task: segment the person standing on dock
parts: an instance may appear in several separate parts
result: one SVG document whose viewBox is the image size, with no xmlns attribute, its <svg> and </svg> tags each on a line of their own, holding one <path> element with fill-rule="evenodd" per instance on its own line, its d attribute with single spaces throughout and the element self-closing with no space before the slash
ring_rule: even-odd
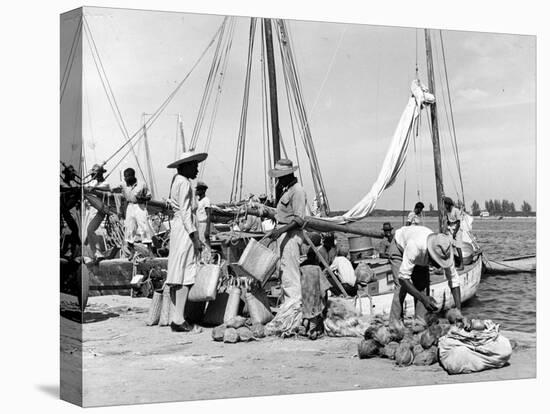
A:
<svg viewBox="0 0 550 414">
<path fill-rule="evenodd" d="M 196 185 L 196 193 L 198 200 L 197 214 L 198 228 L 199 239 L 203 245 L 203 258 L 209 261 L 211 252 L 209 232 L 210 232 L 208 227 L 209 223 L 207 210 L 211 205 L 210 199 L 205 195 L 208 187 L 203 181 L 198 181 Z"/>
<path fill-rule="evenodd" d="M 421 218 L 422 212 L 424 208 L 424 204 L 421 202 L 417 202 L 415 205 L 414 209 L 409 214 L 407 218 L 406 225 L 406 226 L 415 225 L 420 225 L 421 223 Z"/>
<path fill-rule="evenodd" d="M 461 210 L 456 207 L 453 200 L 449 197 L 444 197 L 444 202 L 447 218 L 448 232 L 452 239 L 453 246 L 456 250 L 458 258 L 457 269 L 460 270 L 464 269 L 463 262 L 463 256 L 462 252 L 463 242 L 463 233 L 461 227 L 461 221 L 463 216 Z"/>
<path fill-rule="evenodd" d="M 306 211 L 306 193 L 294 174 L 298 167 L 293 165 L 292 160 L 282 159 L 277 161 L 274 168 L 268 171 L 270 176 L 277 179 L 280 192 L 280 197 L 277 204 L 276 219 L 276 228 L 270 233 L 270 238 L 277 241 L 280 257 L 280 269 L 283 294 L 288 306 L 301 300 L 300 265 L 300 250 L 303 240 L 301 228 Z"/>
<path fill-rule="evenodd" d="M 135 175 L 135 170 L 132 168 L 126 168 L 123 173 L 125 181 L 111 191 L 114 193 L 121 192 L 126 203 L 125 219 L 124 223 L 125 229 L 125 241 L 132 252 L 138 233 L 141 238 L 141 242 L 151 248 L 153 232 L 152 228 L 148 220 L 148 215 L 146 206 L 146 202 L 151 199 L 151 194 L 145 181 L 138 181 Z"/>
<path fill-rule="evenodd" d="M 417 317 L 423 319 L 427 312 L 433 312 L 438 310 L 435 299 L 429 296 L 430 274 L 429 267 L 443 268 L 449 284 L 456 308 L 461 309 L 461 296 L 459 278 L 457 271 L 454 265 L 451 242 L 447 235 L 440 233 L 435 233 L 429 228 L 422 226 L 407 226 L 397 230 L 389 248 L 389 257 L 394 280 L 397 286 L 395 290 L 390 313 L 390 322 L 400 321 L 403 315 L 403 303 L 407 293 L 412 295 L 415 300 L 415 313 Z"/>
<path fill-rule="evenodd" d="M 393 232 L 393 228 L 390 222 L 384 222 L 382 228 L 384 234 L 384 238 L 380 242 L 378 246 L 379 257 L 384 258 L 389 258 L 388 251 L 394 236 Z"/>
<path fill-rule="evenodd" d="M 166 285 L 170 290 L 172 320 L 170 322 L 171 330 L 177 332 L 187 332 L 192 330 L 192 325 L 185 321 L 184 312 L 190 288 L 195 282 L 197 268 L 201 247 L 200 237 L 197 228 L 196 212 L 198 207 L 191 180 L 196 178 L 198 173 L 198 164 L 207 158 L 207 153 L 184 152 L 180 159 L 168 165 L 168 168 L 177 168 L 177 175 L 173 178 L 168 202 L 175 211 L 171 228 Z"/>
</svg>

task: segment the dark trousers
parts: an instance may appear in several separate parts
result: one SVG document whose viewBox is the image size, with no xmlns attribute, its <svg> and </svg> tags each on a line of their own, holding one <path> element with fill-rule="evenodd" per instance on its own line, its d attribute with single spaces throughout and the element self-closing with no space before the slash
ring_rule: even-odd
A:
<svg viewBox="0 0 550 414">
<path fill-rule="evenodd" d="M 401 285 L 399 277 L 399 271 L 403 258 L 403 249 L 398 245 L 394 239 L 389 246 L 388 253 L 393 276 L 396 286 L 394 293 L 390 314 L 390 321 L 395 320 L 399 320 L 403 318 L 403 304 L 405 300 L 407 292 L 405 288 Z M 411 276 L 411 281 L 414 287 L 420 292 L 425 291 L 429 294 L 430 279 L 429 266 L 420 266 L 416 265 Z M 419 301 L 415 299 L 415 315 L 417 318 L 424 319 L 427 311 L 423 304 Z"/>
</svg>

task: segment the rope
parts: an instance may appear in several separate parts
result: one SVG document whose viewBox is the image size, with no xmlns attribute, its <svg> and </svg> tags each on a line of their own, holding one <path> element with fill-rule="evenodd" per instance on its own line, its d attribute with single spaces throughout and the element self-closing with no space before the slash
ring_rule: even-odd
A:
<svg viewBox="0 0 550 414">
<path fill-rule="evenodd" d="M 221 34 L 221 24 L 211 40 L 196 61 L 188 72 L 175 88 L 161 104 L 159 107 L 138 130 L 104 162 L 104 164 L 110 161 L 124 149 L 127 145 L 131 144 L 131 141 L 138 136 L 140 139 L 143 135 L 142 133 L 144 125 L 148 129 L 149 129 L 158 118 L 175 96 L 202 60 L 217 38 Z"/>
<path fill-rule="evenodd" d="M 68 83 L 68 82 L 76 54 L 76 48 L 77 40 L 81 37 L 82 23 L 83 21 L 81 16 L 78 22 L 77 28 L 74 35 L 71 46 L 69 54 L 64 70 L 60 86 L 60 104 L 62 100 Z"/>
<path fill-rule="evenodd" d="M 89 24 L 85 16 L 83 16 L 84 28 L 87 34 L 86 39 L 89 45 L 94 63 L 95 66 L 101 81 L 102 86 L 106 94 L 109 104 L 117 122 L 117 124 L 123 135 L 124 139 L 129 140 L 129 134 L 113 91 L 106 72 Z M 132 146 L 132 152 L 143 181 L 146 180 L 145 175 L 142 169 L 137 156 Z"/>
<path fill-rule="evenodd" d="M 243 97 L 237 146 L 235 158 L 232 187 L 231 191 L 230 200 L 231 202 L 235 201 L 236 197 L 242 198 L 243 174 L 246 137 L 246 127 L 248 111 L 250 84 L 252 60 L 256 23 L 256 18 L 251 18 L 249 34 L 249 42 L 245 86 Z"/>
</svg>

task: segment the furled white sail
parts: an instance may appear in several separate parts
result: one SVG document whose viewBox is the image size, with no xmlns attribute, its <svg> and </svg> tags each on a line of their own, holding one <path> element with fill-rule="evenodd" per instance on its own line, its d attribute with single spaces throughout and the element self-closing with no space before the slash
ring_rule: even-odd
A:
<svg viewBox="0 0 550 414">
<path fill-rule="evenodd" d="M 378 200 L 384 191 L 394 183 L 406 159 L 407 150 L 422 108 L 426 104 L 430 104 L 435 101 L 435 97 L 417 79 L 412 82 L 411 87 L 412 96 L 410 98 L 397 126 L 377 180 L 373 184 L 369 192 L 354 206 L 349 211 L 344 214 L 342 218 L 346 220 L 356 220 L 364 217 L 368 215 L 373 211 Z"/>
</svg>

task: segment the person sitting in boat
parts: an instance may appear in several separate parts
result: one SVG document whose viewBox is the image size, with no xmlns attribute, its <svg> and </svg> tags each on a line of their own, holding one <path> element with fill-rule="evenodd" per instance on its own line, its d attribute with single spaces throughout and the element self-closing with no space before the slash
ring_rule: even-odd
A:
<svg viewBox="0 0 550 414">
<path fill-rule="evenodd" d="M 458 257 L 457 264 L 457 269 L 461 271 L 464 267 L 463 262 L 462 246 L 463 248 L 463 233 L 461 227 L 461 222 L 463 215 L 461 210 L 456 207 L 453 200 L 449 197 L 444 197 L 444 203 L 446 212 L 448 229 L 448 233 L 452 239 L 452 243 L 456 251 Z"/>
<path fill-rule="evenodd" d="M 201 247 L 200 237 L 197 230 L 197 201 L 195 197 L 191 180 L 196 178 L 198 173 L 198 164 L 207 158 L 207 153 L 184 152 L 180 159 L 168 165 L 168 168 L 177 168 L 177 173 L 172 182 L 168 202 L 174 210 L 174 218 L 171 226 L 166 285 L 170 287 L 171 311 L 172 318 L 169 324 L 173 332 L 189 332 L 194 327 L 185 320 L 184 313 L 189 291 L 195 280 Z"/>
<path fill-rule="evenodd" d="M 384 237 L 380 242 L 378 246 L 379 257 L 384 258 L 389 258 L 388 251 L 391 243 L 394 237 L 393 228 L 390 222 L 384 222 L 382 228 L 383 233 Z"/>
<path fill-rule="evenodd" d="M 443 269 L 448 281 L 456 307 L 460 310 L 461 306 L 461 298 L 459 278 L 454 263 L 450 239 L 446 234 L 436 233 L 424 226 L 407 226 L 397 230 L 389 248 L 389 257 L 394 280 L 397 285 L 392 302 L 389 321 L 394 323 L 401 320 L 403 312 L 403 303 L 407 294 L 411 294 L 415 300 L 415 313 L 417 317 L 423 319 L 427 312 L 433 312 L 439 310 L 435 298 L 428 296 L 430 281 L 430 266 Z"/>
<path fill-rule="evenodd" d="M 119 186 L 112 189 L 113 193 L 121 192 L 126 203 L 125 220 L 124 224 L 125 228 L 125 241 L 129 249 L 130 253 L 134 250 L 134 244 L 136 240 L 136 235 L 141 236 L 141 243 L 147 245 L 150 251 L 152 242 L 153 231 L 148 219 L 146 204 L 151 198 L 151 194 L 145 182 L 143 181 L 138 181 L 135 175 L 135 170 L 132 168 L 128 168 L 123 171 L 124 180 Z"/>
<path fill-rule="evenodd" d="M 349 295 L 353 296 L 357 293 L 356 282 L 356 278 L 355 271 L 352 264 L 348 258 L 349 249 L 348 249 L 341 245 L 340 244 L 337 248 L 336 256 L 333 260 L 330 266 L 331 269 L 339 279 L 344 289 Z"/>
<path fill-rule="evenodd" d="M 198 231 L 199 239 L 203 246 L 203 257 L 205 260 L 209 260 L 211 252 L 208 224 L 208 214 L 205 208 L 209 208 L 211 205 L 210 199 L 205 195 L 208 187 L 203 181 L 198 181 L 195 188 L 198 201 L 197 213 Z"/>
<path fill-rule="evenodd" d="M 422 212 L 424 208 L 424 204 L 421 202 L 417 202 L 415 205 L 414 209 L 409 214 L 407 218 L 406 225 L 406 226 L 415 225 L 420 225 L 421 223 L 421 218 Z"/>
<path fill-rule="evenodd" d="M 282 290 L 287 306 L 297 303 L 301 300 L 300 266 L 300 250 L 303 240 L 301 228 L 305 214 L 307 201 L 305 191 L 293 173 L 299 168 L 293 165 L 292 160 L 282 159 L 277 161 L 273 169 L 269 170 L 269 175 L 277 180 L 277 186 L 280 192 L 280 197 L 277 204 L 276 219 L 276 227 L 270 234 L 271 240 L 276 240 L 280 255 L 280 269 Z"/>
<path fill-rule="evenodd" d="M 330 266 L 337 255 L 337 251 L 335 241 L 335 237 L 333 233 L 327 233 L 322 235 L 322 244 L 318 251 L 328 264 Z M 324 267 L 321 263 L 322 270 Z"/>
</svg>

